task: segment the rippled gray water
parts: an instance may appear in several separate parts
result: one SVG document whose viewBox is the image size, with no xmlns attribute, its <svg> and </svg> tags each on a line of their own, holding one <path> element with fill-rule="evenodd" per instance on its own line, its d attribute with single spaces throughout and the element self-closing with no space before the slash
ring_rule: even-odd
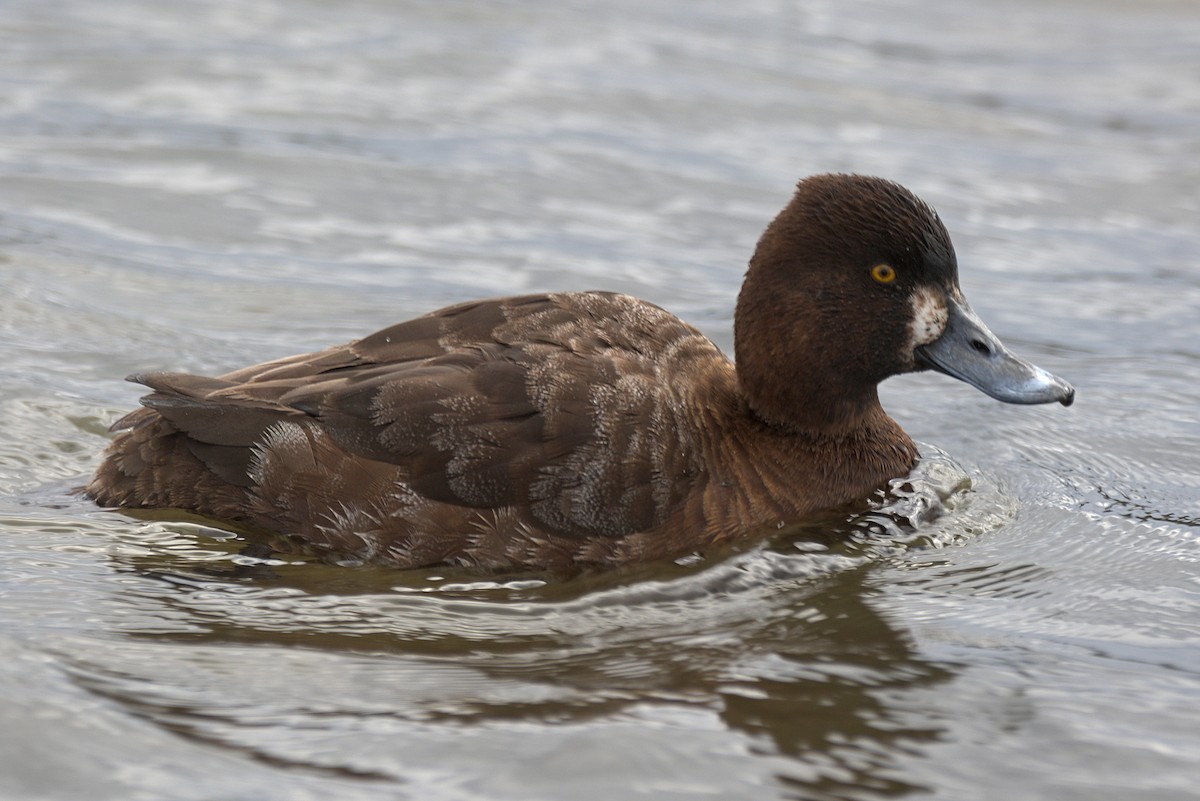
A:
<svg viewBox="0 0 1200 801">
<path fill-rule="evenodd" d="M 8 0 L 0 17 L 0 791 L 4 799 L 879 799 L 1189 799 L 1200 793 L 1200 141 L 1200 7 L 1187 2 L 839 2 L 477 3 Z M 136 404 L 138 390 L 119 378 L 138 369 L 215 372 L 348 339 L 455 300 L 535 289 L 598 288 L 629 291 L 669 307 L 729 348 L 732 302 L 754 240 L 802 175 L 836 169 L 898 179 L 937 206 L 952 232 L 972 305 L 1012 347 L 1077 384 L 1074 408 L 1008 408 L 941 376 L 900 377 L 884 386 L 885 403 L 929 456 L 908 496 L 867 515 L 696 561 L 559 581 L 244 561 L 232 536 L 193 520 L 141 520 L 97 509 L 67 493 L 94 468 L 109 422 Z"/>
</svg>

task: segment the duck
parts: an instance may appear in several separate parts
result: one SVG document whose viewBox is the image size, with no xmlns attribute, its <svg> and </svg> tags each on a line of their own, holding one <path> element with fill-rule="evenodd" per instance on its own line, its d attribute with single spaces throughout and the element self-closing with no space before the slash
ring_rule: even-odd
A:
<svg viewBox="0 0 1200 801">
<path fill-rule="evenodd" d="M 274 547 L 334 561 L 411 568 L 447 566 L 497 571 L 603 568 L 682 557 L 858 502 L 913 470 L 920 456 L 914 442 L 880 405 L 877 386 L 892 375 L 931 370 L 959 379 L 1003 403 L 1073 403 L 1073 386 L 1010 352 L 971 309 L 959 285 L 956 253 L 937 211 L 896 182 L 862 174 L 825 174 L 804 178 L 754 248 L 734 310 L 734 361 L 696 328 L 651 302 L 606 291 L 550 292 L 459 303 L 388 327 L 346 344 L 238 369 L 217 377 L 155 371 L 128 377 L 152 391 L 111 427 L 115 434 L 84 494 L 105 508 L 184 510 L 226 525 L 271 533 Z"/>
</svg>

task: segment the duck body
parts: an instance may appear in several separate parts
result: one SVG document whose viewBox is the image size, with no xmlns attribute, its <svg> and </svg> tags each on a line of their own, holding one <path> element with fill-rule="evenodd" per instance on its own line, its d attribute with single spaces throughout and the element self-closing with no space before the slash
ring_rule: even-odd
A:
<svg viewBox="0 0 1200 801">
<path fill-rule="evenodd" d="M 1074 391 L 1062 381 L 1014 358 L 992 337 L 998 367 L 979 368 L 981 331 L 991 337 L 961 300 L 953 251 L 934 212 L 894 183 L 859 176 L 821 176 L 802 182 L 795 198 L 763 235 L 742 288 L 735 319 L 737 367 L 701 332 L 655 305 L 628 296 L 603 292 L 552 293 L 462 303 L 404 322 L 348 344 L 250 367 L 212 378 L 164 372 L 132 376 L 152 389 L 140 408 L 123 418 L 87 493 L 103 506 L 179 509 L 275 532 L 311 551 L 402 568 L 446 564 L 502 569 L 611 565 L 669 557 L 864 498 L 890 479 L 908 474 L 918 458 L 915 445 L 879 405 L 876 385 L 889 375 L 931 367 L 957 376 L 1013 402 L 1070 401 Z"/>
</svg>

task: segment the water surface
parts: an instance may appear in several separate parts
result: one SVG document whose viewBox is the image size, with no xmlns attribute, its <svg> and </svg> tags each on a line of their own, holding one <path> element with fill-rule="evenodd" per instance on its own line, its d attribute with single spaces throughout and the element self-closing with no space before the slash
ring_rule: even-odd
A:
<svg viewBox="0 0 1200 801">
<path fill-rule="evenodd" d="M 1182 2 L 796 2 L 523 3 L 107 2 L 9 0 L 0 27 L 0 797 L 16 799 L 672 799 L 1194 799 L 1200 768 L 1200 322 L 1200 8 Z M 678 563 L 565 580 L 246 562 L 230 534 L 193 520 L 144 520 L 98 509 L 68 493 L 93 470 L 108 427 L 140 394 L 122 375 L 156 368 L 208 373 L 339 342 L 453 301 L 524 290 L 597 288 L 631 292 L 669 307 L 730 349 L 732 303 L 754 241 L 802 175 L 833 170 L 875 173 L 903 182 L 938 208 L 957 245 L 965 290 L 977 310 L 1012 348 L 1076 383 L 1080 399 L 1072 409 L 1006 407 L 941 376 L 904 376 L 884 385 L 885 406 L 924 446 L 917 495 L 863 516 Z"/>
</svg>

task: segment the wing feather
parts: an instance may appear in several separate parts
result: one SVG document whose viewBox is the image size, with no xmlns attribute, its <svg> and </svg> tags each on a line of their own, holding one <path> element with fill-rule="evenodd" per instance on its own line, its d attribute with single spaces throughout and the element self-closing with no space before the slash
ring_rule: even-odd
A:
<svg viewBox="0 0 1200 801">
<path fill-rule="evenodd" d="M 514 526 L 570 537 L 601 533 L 618 537 L 659 524 L 698 468 L 695 444 L 665 436 L 684 402 L 667 376 L 688 369 L 687 359 L 729 361 L 694 329 L 653 305 L 624 296 L 601 293 L 538 295 L 462 304 L 396 325 L 346 345 L 241 369 L 216 378 L 158 372 L 134 377 L 154 390 L 142 402 L 185 436 L 191 453 L 225 482 L 262 494 L 284 486 L 309 509 L 337 509 L 347 495 L 345 481 L 318 478 L 325 465 L 305 466 L 284 458 L 261 458 L 273 442 L 270 432 L 292 424 L 319 430 L 322 449 L 338 448 L 357 469 L 337 459 L 348 480 L 404 482 L 404 492 L 431 502 L 516 515 Z"/>
</svg>

